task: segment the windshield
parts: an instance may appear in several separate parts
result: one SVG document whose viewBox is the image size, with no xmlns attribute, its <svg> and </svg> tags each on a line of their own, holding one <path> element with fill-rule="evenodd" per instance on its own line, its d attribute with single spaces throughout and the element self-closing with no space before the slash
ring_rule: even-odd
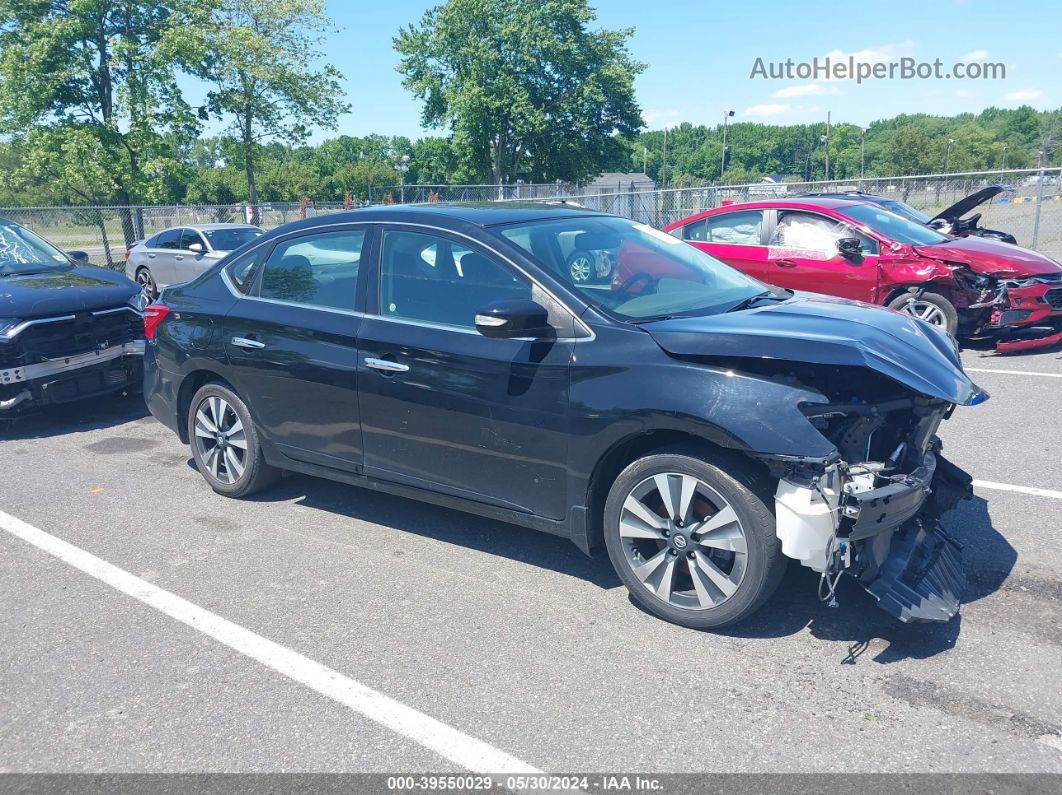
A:
<svg viewBox="0 0 1062 795">
<path fill-rule="evenodd" d="M 946 242 L 948 238 L 927 227 L 896 214 L 878 205 L 860 204 L 843 208 L 841 212 L 849 218 L 872 229 L 892 241 L 912 245 L 932 245 Z"/>
<path fill-rule="evenodd" d="M 232 251 L 262 235 L 263 231 L 255 227 L 240 227 L 235 228 L 204 229 L 200 231 L 205 235 L 214 251 Z"/>
<path fill-rule="evenodd" d="M 916 223 L 923 224 L 928 224 L 931 220 L 929 216 L 901 201 L 895 200 L 885 200 L 880 202 L 881 205 L 892 212 Z"/>
<path fill-rule="evenodd" d="M 65 254 L 46 241 L 24 228 L 8 222 L 0 222 L 0 275 L 29 273 L 67 268 L 71 267 L 71 263 Z"/>
<path fill-rule="evenodd" d="M 567 218 L 508 225 L 496 231 L 527 252 L 545 268 L 570 284 L 586 301 L 623 319 L 638 320 L 678 315 L 713 314 L 729 310 L 767 289 L 764 284 L 736 270 L 683 241 L 645 225 L 614 217 L 591 216 L 586 218 Z"/>
</svg>

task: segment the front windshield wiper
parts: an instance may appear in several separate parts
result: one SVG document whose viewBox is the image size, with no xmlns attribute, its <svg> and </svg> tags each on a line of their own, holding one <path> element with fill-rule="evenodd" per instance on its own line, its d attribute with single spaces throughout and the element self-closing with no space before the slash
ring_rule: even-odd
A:
<svg viewBox="0 0 1062 795">
<path fill-rule="evenodd" d="M 780 294 L 773 290 L 766 290 L 748 297 L 726 310 L 727 313 L 731 312 L 740 311 L 754 307 L 759 302 L 765 300 L 781 301 L 786 300 L 793 295 L 793 291 L 785 289 L 785 294 Z"/>
</svg>

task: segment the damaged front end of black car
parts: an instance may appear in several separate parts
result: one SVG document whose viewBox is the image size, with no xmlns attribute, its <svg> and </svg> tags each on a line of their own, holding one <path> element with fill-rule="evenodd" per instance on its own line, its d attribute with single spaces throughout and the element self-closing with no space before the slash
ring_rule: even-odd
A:
<svg viewBox="0 0 1062 795">
<path fill-rule="evenodd" d="M 971 476 L 942 456 L 938 428 L 958 405 L 977 405 L 989 397 L 964 375 L 953 339 L 941 331 L 895 313 L 869 313 L 854 304 L 821 297 L 806 297 L 760 311 L 755 334 L 748 334 L 726 317 L 701 319 L 694 334 L 660 323 L 654 336 L 673 356 L 723 366 L 800 390 L 799 412 L 826 443 L 813 456 L 749 452 L 765 464 L 777 483 L 775 498 L 776 527 L 783 554 L 820 573 L 819 597 L 834 606 L 840 577 L 850 575 L 877 599 L 879 607 L 903 622 L 946 622 L 958 612 L 966 581 L 960 543 L 943 528 L 941 515 L 972 495 Z M 731 347 L 734 358 L 701 354 L 711 348 Z"/>
</svg>

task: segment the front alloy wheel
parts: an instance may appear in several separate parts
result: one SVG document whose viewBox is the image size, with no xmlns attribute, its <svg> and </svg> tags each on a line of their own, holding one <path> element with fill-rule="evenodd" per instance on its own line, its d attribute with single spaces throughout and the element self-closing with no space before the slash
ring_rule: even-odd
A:
<svg viewBox="0 0 1062 795">
<path fill-rule="evenodd" d="M 652 594 L 676 607 L 698 609 L 715 608 L 729 599 L 740 585 L 747 566 L 748 546 L 740 519 L 725 498 L 701 480 L 680 472 L 665 472 L 645 479 L 631 490 L 624 501 L 619 526 L 625 557 L 634 574 Z"/>
<path fill-rule="evenodd" d="M 705 629 L 736 623 L 754 612 L 776 588 L 786 566 L 775 531 L 770 479 L 745 458 L 729 452 L 685 445 L 668 448 L 634 461 L 618 476 L 606 500 L 603 519 L 606 546 L 615 569 L 636 603 L 655 615 L 683 626 Z"/>
</svg>

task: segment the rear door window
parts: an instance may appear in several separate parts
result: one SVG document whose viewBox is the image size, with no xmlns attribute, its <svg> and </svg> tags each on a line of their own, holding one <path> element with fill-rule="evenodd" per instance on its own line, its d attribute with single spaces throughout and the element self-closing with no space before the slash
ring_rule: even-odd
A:
<svg viewBox="0 0 1062 795">
<path fill-rule="evenodd" d="M 161 232 L 155 239 L 154 248 L 176 250 L 180 249 L 181 237 L 182 229 L 171 229 Z"/>
<path fill-rule="evenodd" d="M 353 311 L 362 250 L 366 233 L 364 229 L 324 232 L 305 235 L 279 243 L 274 248 L 263 266 L 260 287 L 260 297 L 276 300 L 329 308 Z"/>
<path fill-rule="evenodd" d="M 746 210 L 726 213 L 701 219 L 685 227 L 685 239 L 689 241 L 738 245 L 762 245 L 761 233 L 763 222 L 763 212 L 759 210 Z"/>
</svg>

